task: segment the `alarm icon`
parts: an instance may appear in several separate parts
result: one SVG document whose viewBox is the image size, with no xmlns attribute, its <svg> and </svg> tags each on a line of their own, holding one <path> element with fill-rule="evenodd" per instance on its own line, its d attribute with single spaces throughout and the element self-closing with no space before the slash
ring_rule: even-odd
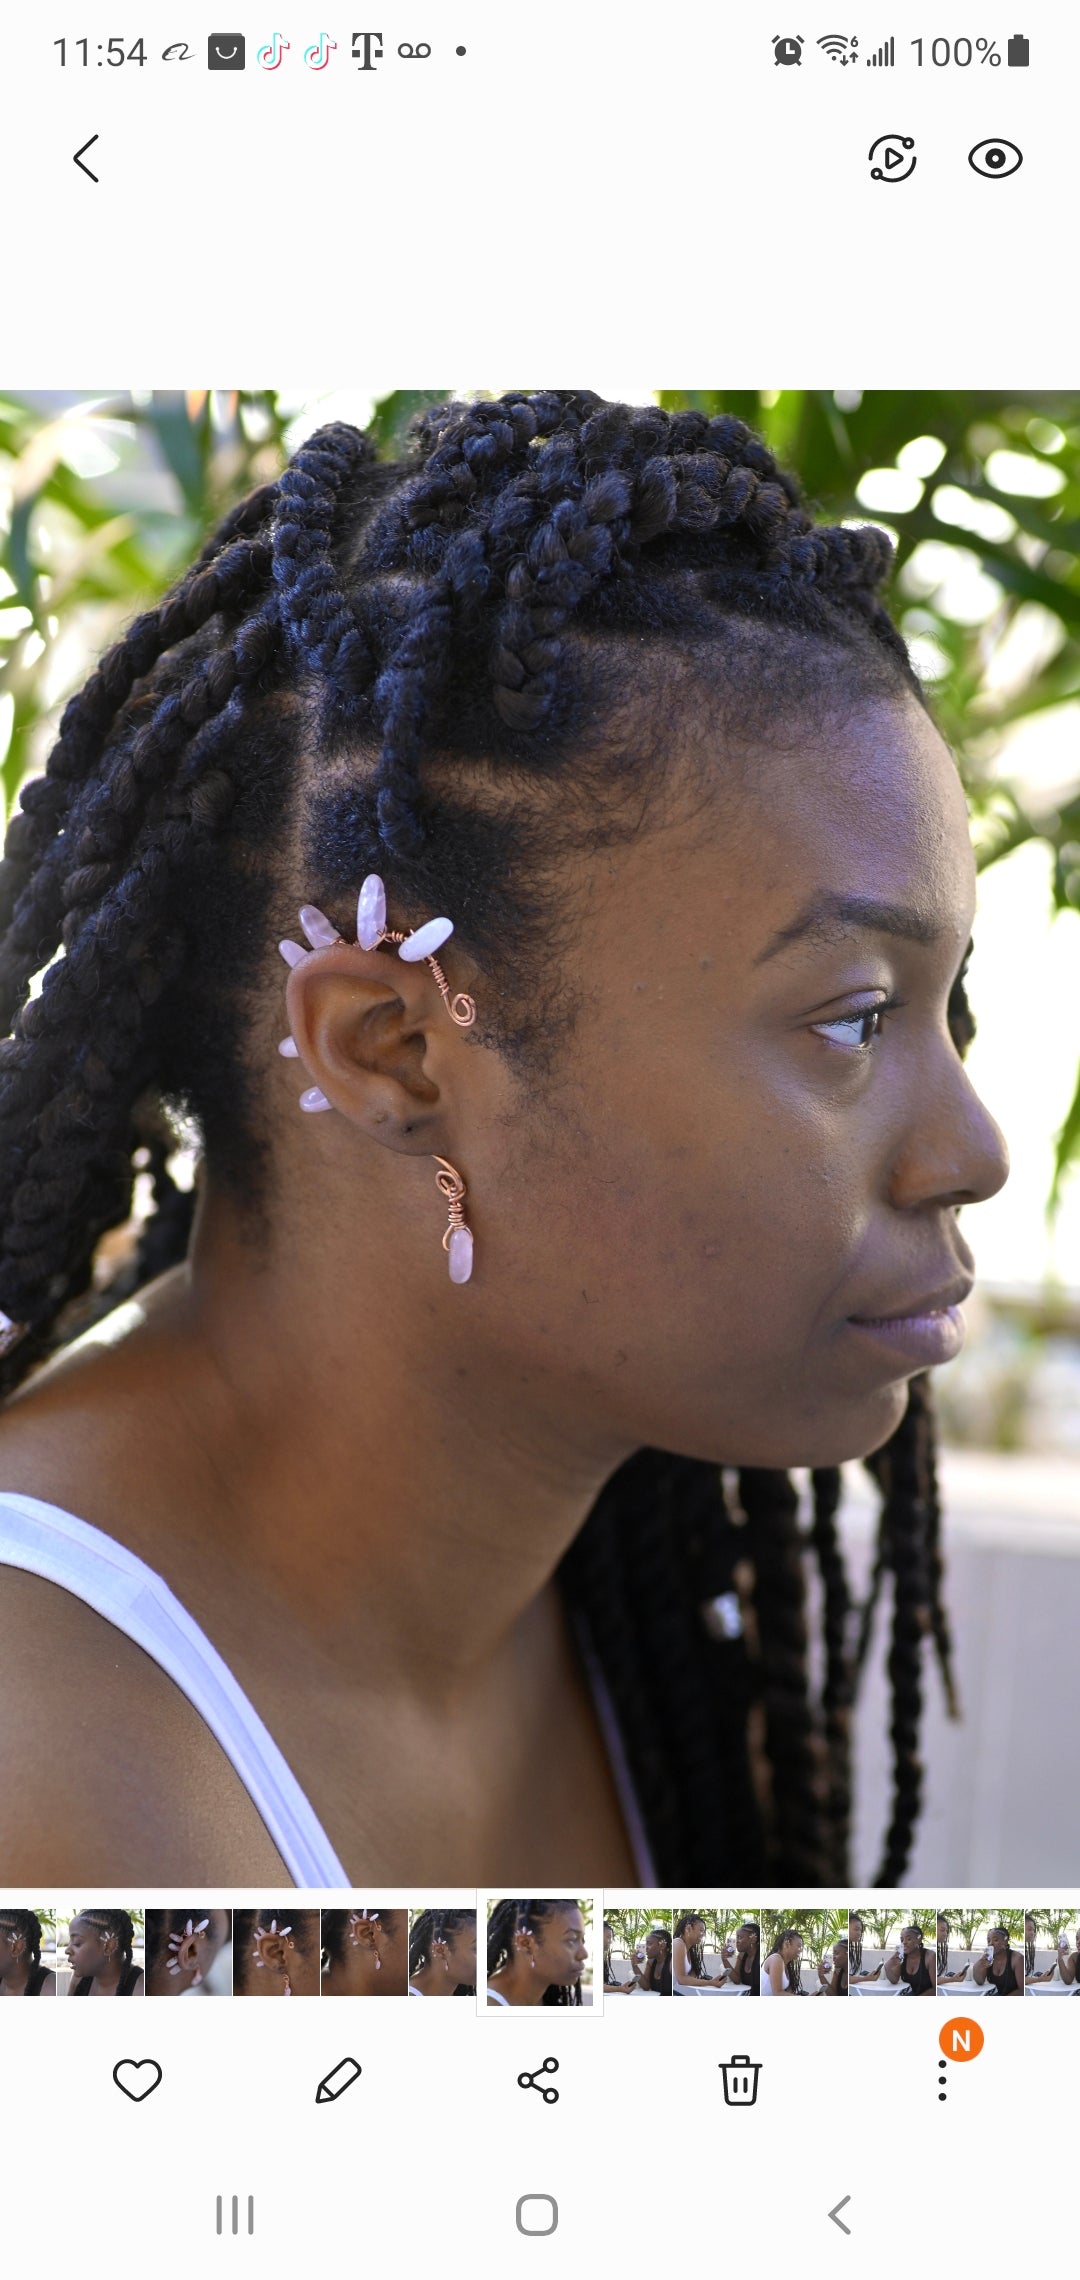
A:
<svg viewBox="0 0 1080 2280">
<path fill-rule="evenodd" d="M 773 37 L 774 59 L 777 66 L 796 66 L 801 64 L 801 57 L 804 41 L 802 35 L 793 37 Z"/>
</svg>

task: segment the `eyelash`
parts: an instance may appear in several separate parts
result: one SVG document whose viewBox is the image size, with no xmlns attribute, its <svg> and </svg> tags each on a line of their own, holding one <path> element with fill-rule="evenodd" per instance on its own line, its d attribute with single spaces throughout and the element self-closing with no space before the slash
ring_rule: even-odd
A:
<svg viewBox="0 0 1080 2280">
<path fill-rule="evenodd" d="M 857 1028 L 873 1020 L 879 1024 L 869 1041 L 853 1048 L 839 1048 L 853 1052 L 864 1058 L 872 1049 L 875 1038 L 881 1034 L 880 1026 L 884 1016 L 902 1008 L 906 1001 L 894 995 L 846 1016 L 833 1018 L 830 1022 L 812 1025 L 817 1035 L 834 1028 Z"/>
</svg>

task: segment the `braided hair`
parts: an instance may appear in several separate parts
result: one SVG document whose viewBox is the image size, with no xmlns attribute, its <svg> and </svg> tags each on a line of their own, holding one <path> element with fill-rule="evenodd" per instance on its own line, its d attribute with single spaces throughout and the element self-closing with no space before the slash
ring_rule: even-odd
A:
<svg viewBox="0 0 1080 2280">
<path fill-rule="evenodd" d="M 690 1910 L 677 1917 L 674 1926 L 674 1937 L 683 1940 L 691 1975 L 697 1977 L 706 1978 L 702 1942 L 700 1938 L 691 1945 L 687 1939 L 687 1932 L 690 1926 L 701 1923 L 704 1929 L 704 1920 L 698 1912 Z"/>
<path fill-rule="evenodd" d="M 513 1962 L 515 1935 L 535 1931 L 546 1921 L 563 1911 L 576 1910 L 579 1904 L 576 1899 L 507 1899 L 497 1902 L 489 1917 L 487 1947 L 487 1977 L 490 1982 L 495 1973 Z M 541 2000 L 541 2007 L 581 2007 L 583 2000 L 580 1979 L 570 1984 L 549 1984 Z"/>
<path fill-rule="evenodd" d="M 118 1996 L 131 1995 L 140 1973 L 133 1963 L 134 1925 L 130 1914 L 120 1909 L 92 1907 L 78 1910 L 76 1914 L 107 1937 L 111 1935 L 116 1939 L 120 1961 L 120 1975 L 116 1992 Z M 85 1975 L 73 1983 L 69 1992 L 74 1996 L 88 1996 L 92 1985 L 92 1976 Z"/>
<path fill-rule="evenodd" d="M 672 1996 L 672 1954 L 673 1940 L 671 1930 L 661 1922 L 650 1924 L 648 1936 L 662 1940 L 664 1944 L 662 1956 L 647 1958 L 643 1978 L 645 1989 L 663 1996 Z"/>
<path fill-rule="evenodd" d="M 24 1940 L 27 1977 L 24 1995 L 40 1992 L 37 1983 L 41 1970 L 41 1951 L 42 1929 L 39 1917 L 34 1911 L 6 1908 L 0 1908 L 0 1932 Z"/>
<path fill-rule="evenodd" d="M 892 548 L 879 529 L 815 526 L 791 477 L 738 418 L 612 404 L 568 389 L 444 404 L 417 417 L 401 458 L 381 464 L 367 435 L 334 423 L 307 440 L 282 476 L 235 507 L 161 606 L 138 618 L 67 707 L 44 775 L 24 785 L 0 869 L 0 1397 L 100 1312 L 185 1256 L 195 1199 L 169 1172 L 176 1134 L 190 1131 L 254 1241 L 266 1228 L 271 1164 L 250 1042 L 268 1026 L 266 963 L 295 906 L 295 877 L 330 911 L 375 869 L 404 915 L 452 908 L 458 942 L 488 982 L 473 1037 L 534 1077 L 548 1067 L 581 1002 L 558 957 L 570 925 L 558 902 L 559 857 L 634 836 L 671 775 L 671 679 L 691 664 L 715 695 L 734 739 L 759 738 L 834 699 L 919 694 L 903 642 L 880 599 Z M 809 1531 L 786 1472 L 743 1468 L 726 1488 L 718 1465 L 643 1448 L 613 1473 L 558 1574 L 582 1648 L 601 1668 L 661 1881 L 842 1880 L 850 1815 L 848 1591 L 835 1527 L 840 1471 L 815 1470 Z M 922 1643 L 930 1635 L 949 1682 L 929 1389 L 913 1379 L 905 1417 L 872 1463 L 885 1500 L 862 1656 L 885 1573 L 893 1575 L 892 1706 L 895 1794 L 880 1877 L 899 1882 L 919 1810 Z M 128 1221 L 140 1170 L 154 1202 L 127 1266 L 103 1294 L 93 1286 L 100 1239 Z M 826 1662 L 820 1703 L 811 1701 L 805 1604 L 808 1551 L 822 1576 Z M 763 1726 L 768 1795 L 752 1777 L 748 1732 L 755 1714 Z M 948 1011 L 960 1051 L 973 1033 L 961 978 Z"/>
<path fill-rule="evenodd" d="M 422 1910 L 416 1917 L 411 1928 L 409 1943 L 408 1975 L 411 1979 L 431 1962 L 433 1945 L 462 1929 L 475 1928 L 475 1910 L 455 1908 Z M 460 1982 L 453 1989 L 455 1996 L 476 1996 L 475 1983 Z"/>
<path fill-rule="evenodd" d="M 801 1948 L 799 1954 L 785 1963 L 781 1953 L 785 1942 L 794 1937 L 803 1938 L 796 1927 L 786 1927 L 777 1931 L 766 1959 L 766 1966 L 773 1956 L 778 1956 L 787 1975 L 790 1989 L 796 1995 L 800 1995 L 804 1992 L 801 1986 Z"/>
</svg>

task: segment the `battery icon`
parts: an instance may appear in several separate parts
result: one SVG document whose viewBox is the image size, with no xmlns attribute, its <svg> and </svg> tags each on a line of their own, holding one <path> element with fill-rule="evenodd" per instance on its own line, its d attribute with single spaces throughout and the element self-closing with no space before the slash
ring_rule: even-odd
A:
<svg viewBox="0 0 1080 2280">
<path fill-rule="evenodd" d="M 1030 59 L 1029 41 L 1026 36 L 1017 35 L 1009 38 L 1007 46 L 1007 65 L 1014 67 L 1028 67 Z"/>
</svg>

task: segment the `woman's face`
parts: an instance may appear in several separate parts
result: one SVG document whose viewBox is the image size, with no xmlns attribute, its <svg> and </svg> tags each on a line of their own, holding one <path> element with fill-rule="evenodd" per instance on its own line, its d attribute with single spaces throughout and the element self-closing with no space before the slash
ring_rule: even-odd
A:
<svg viewBox="0 0 1080 2280">
<path fill-rule="evenodd" d="M 781 1953 L 783 1961 L 788 1963 L 796 1961 L 801 1954 L 803 1943 L 801 1936 L 796 1934 L 782 1944 Z"/>
<path fill-rule="evenodd" d="M 74 1977 L 96 1976 L 118 1951 L 118 1943 L 114 1943 L 111 1954 L 107 1954 L 105 1942 L 108 1937 L 103 1928 L 90 1923 L 82 1916 L 77 1916 L 70 1924 L 67 1946 L 67 1954 Z"/>
<path fill-rule="evenodd" d="M 579 1979 L 587 1956 L 583 1920 L 580 1910 L 576 1908 L 560 1910 L 541 1920 L 534 1934 L 538 1964 L 550 1985 L 571 1985 Z"/>
<path fill-rule="evenodd" d="M 0 1978 L 18 1969 L 24 1959 L 26 1948 L 24 1936 L 11 1924 L 0 1921 Z"/>
<path fill-rule="evenodd" d="M 651 1960 L 661 1956 L 665 1944 L 661 1935 L 653 1933 L 648 1933 L 645 1940 L 645 1948 L 646 1958 Z"/>
<path fill-rule="evenodd" d="M 904 1929 L 901 1934 L 901 1943 L 905 1953 L 909 1955 L 918 1951 L 921 1944 L 919 1935 L 914 1929 Z"/>
<path fill-rule="evenodd" d="M 807 727 L 797 751 L 755 754 L 736 787 L 718 790 L 707 812 L 608 852 L 573 887 L 581 933 L 564 961 L 586 1000 L 554 1075 L 503 1120 L 504 1150 L 497 1168 L 478 1150 L 469 1168 L 478 1230 L 492 1196 L 473 1319 L 489 1304 L 530 1383 L 577 1408 L 583 1435 L 609 1433 L 619 1452 L 646 1442 L 705 1459 L 756 1465 L 829 1464 L 876 1450 L 899 1423 L 910 1375 L 958 1347 L 955 1317 L 884 1331 L 867 1322 L 948 1307 L 968 1290 L 973 1262 L 956 1209 L 996 1194 L 1008 1174 L 1004 1139 L 974 1092 L 947 1028 L 947 1003 L 972 931 L 976 882 L 964 793 L 946 746 L 913 698 L 865 708 L 833 732 Z M 878 1025 L 869 1016 L 894 996 L 901 1002 Z"/>
</svg>

